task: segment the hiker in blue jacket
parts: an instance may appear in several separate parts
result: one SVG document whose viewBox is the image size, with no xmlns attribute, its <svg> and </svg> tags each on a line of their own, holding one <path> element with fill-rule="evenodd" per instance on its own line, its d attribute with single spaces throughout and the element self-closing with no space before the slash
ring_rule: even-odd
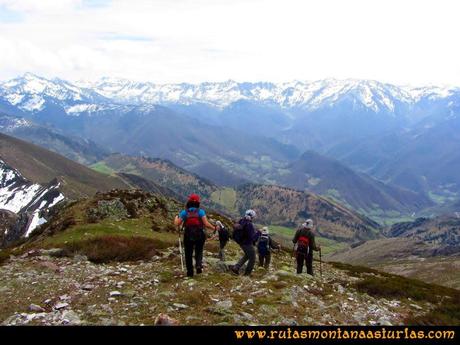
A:
<svg viewBox="0 0 460 345">
<path fill-rule="evenodd" d="M 195 254 L 195 265 L 197 274 L 201 274 L 203 267 L 202 263 L 203 257 L 203 250 L 206 238 L 205 228 L 215 231 L 216 227 L 210 223 L 207 219 L 205 211 L 200 206 L 200 197 L 196 194 L 191 194 L 187 202 L 185 209 L 181 211 L 179 215 L 175 217 L 174 224 L 176 226 L 182 226 L 184 230 L 184 235 L 183 239 L 187 274 L 188 277 L 193 277 L 194 273 L 193 260 L 193 254 Z"/>
<path fill-rule="evenodd" d="M 256 256 L 255 247 L 254 247 L 259 235 L 254 226 L 252 222 L 256 216 L 256 212 L 250 209 L 245 212 L 245 216 L 238 222 L 241 226 L 242 230 L 242 236 L 237 242 L 242 250 L 244 254 L 241 258 L 236 265 L 230 267 L 231 272 L 237 275 L 239 274 L 239 271 L 243 265 L 247 262 L 247 265 L 245 270 L 244 275 L 248 276 L 251 274 L 255 264 Z"/>
</svg>

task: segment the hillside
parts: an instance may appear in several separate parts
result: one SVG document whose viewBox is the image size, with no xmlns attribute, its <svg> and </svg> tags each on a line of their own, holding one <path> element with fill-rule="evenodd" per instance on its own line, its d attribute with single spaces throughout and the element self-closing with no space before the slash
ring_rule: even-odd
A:
<svg viewBox="0 0 460 345">
<path fill-rule="evenodd" d="M 173 200 L 139 191 L 111 191 L 65 206 L 26 243 L 7 252 L 0 251 L 0 275 L 5 278 L 0 281 L 0 321 L 5 325 L 151 325 L 163 322 L 185 325 L 313 325 L 351 324 L 372 325 L 424 324 L 459 324 L 458 309 L 460 302 L 459 291 L 362 268 L 340 264 L 315 262 L 316 277 L 294 274 L 290 254 L 283 251 L 274 255 L 272 267 L 269 271 L 256 269 L 251 278 L 228 274 L 227 266 L 236 260 L 241 253 L 232 241 L 227 248 L 228 262 L 222 263 L 216 258 L 218 243 L 209 239 L 205 247 L 205 266 L 203 274 L 192 279 L 184 279 L 177 246 L 177 235 L 171 221 L 181 205 Z M 215 214 L 209 214 L 211 221 L 218 219 L 229 225 L 229 220 Z"/>
<path fill-rule="evenodd" d="M 362 265 L 377 268 L 388 272 L 395 273 L 410 277 L 414 277 L 430 282 L 434 282 L 457 288 L 460 287 L 458 272 L 460 265 L 460 218 L 448 216 L 441 216 L 432 219 L 420 218 L 414 221 L 395 224 L 384 231 L 387 238 L 368 241 L 333 254 L 329 258 L 330 260 Z"/>
<path fill-rule="evenodd" d="M 348 242 L 353 242 L 365 239 L 369 239 L 377 237 L 379 232 L 379 224 L 337 203 L 311 193 L 304 192 L 282 187 L 270 185 L 259 185 L 249 184 L 240 187 L 236 190 L 235 207 L 241 213 L 248 208 L 252 208 L 256 210 L 258 214 L 257 221 L 264 224 L 271 225 L 283 225 L 291 227 L 297 227 L 308 218 L 312 218 L 318 226 L 317 230 L 320 235 L 331 239 L 335 239 Z"/>
<path fill-rule="evenodd" d="M 44 185 L 31 182 L 22 176 L 21 173 L 4 162 L 0 158 L 0 248 L 10 245 L 20 238 L 27 237 L 39 226 L 47 221 L 49 210 L 64 199 L 63 195 L 59 190 L 60 183 L 55 179 Z"/>
<path fill-rule="evenodd" d="M 155 158 L 130 156 L 119 154 L 113 154 L 92 166 L 97 171 L 108 173 L 117 172 L 123 174 L 127 174 L 139 176 L 175 193 L 179 200 L 183 200 L 192 193 L 199 193 L 205 200 L 205 202 L 209 202 L 211 194 L 219 188 L 210 181 L 183 169 L 179 167 L 167 160 Z"/>
<path fill-rule="evenodd" d="M 198 165 L 190 168 L 190 171 L 211 181 L 217 185 L 227 187 L 235 187 L 249 182 L 248 180 L 228 171 L 228 170 L 213 162 L 208 161 Z"/>
<path fill-rule="evenodd" d="M 0 132 L 26 141 L 42 147 L 66 157 L 81 164 L 91 164 L 100 160 L 109 154 L 106 150 L 100 147 L 92 141 L 69 135 L 55 129 L 42 125 L 38 125 L 31 121 L 20 117 L 15 117 L 0 113 Z"/>
<path fill-rule="evenodd" d="M 248 184 L 235 188 L 222 187 L 176 166 L 170 162 L 160 159 L 155 159 L 144 157 L 136 157 L 114 154 L 92 167 L 105 172 L 116 171 L 142 177 L 174 192 L 178 200 L 184 200 L 191 192 L 198 192 L 203 198 L 203 203 L 211 207 L 225 212 L 237 219 L 247 208 L 253 208 L 259 213 L 258 222 L 268 225 L 284 225 L 296 227 L 308 217 L 318 219 L 325 237 L 350 241 L 356 241 L 375 237 L 378 232 L 379 225 L 371 220 L 336 203 L 310 193 L 299 192 L 286 188 L 269 185 L 260 185 Z"/>
<path fill-rule="evenodd" d="M 280 175 L 274 177 L 277 182 L 283 185 L 300 190 L 307 190 L 319 194 L 331 197 L 351 207 L 380 221 L 394 217 L 412 214 L 433 205 L 432 201 L 424 195 L 383 183 L 365 174 L 355 172 L 338 161 L 326 157 L 312 151 L 307 151 L 297 160 L 287 166 Z"/>
<path fill-rule="evenodd" d="M 128 188 L 130 187 L 119 178 L 104 175 L 68 159 L 60 155 L 24 141 L 0 133 L 0 155 L 1 159 L 21 173 L 25 178 L 34 183 L 45 184 L 49 183 L 51 180 L 56 179 L 60 182 L 60 190 L 69 198 L 76 198 L 91 195 L 98 191 L 106 191 L 115 188 Z"/>
</svg>

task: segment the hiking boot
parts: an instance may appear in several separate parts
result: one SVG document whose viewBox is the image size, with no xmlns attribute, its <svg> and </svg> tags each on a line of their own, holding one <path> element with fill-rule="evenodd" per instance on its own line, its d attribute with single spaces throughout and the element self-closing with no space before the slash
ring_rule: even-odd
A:
<svg viewBox="0 0 460 345">
<path fill-rule="evenodd" d="M 201 274 L 202 272 L 202 268 L 197 268 L 196 271 L 197 274 Z"/>
<path fill-rule="evenodd" d="M 239 275 L 239 269 L 238 269 L 234 266 L 233 265 L 229 266 L 229 268 L 230 272 L 236 275 Z"/>
</svg>

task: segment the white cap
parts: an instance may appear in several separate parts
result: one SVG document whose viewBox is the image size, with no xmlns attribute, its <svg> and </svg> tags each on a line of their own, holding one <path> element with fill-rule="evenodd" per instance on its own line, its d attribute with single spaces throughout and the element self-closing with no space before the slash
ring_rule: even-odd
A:
<svg viewBox="0 0 460 345">
<path fill-rule="evenodd" d="M 268 226 L 267 228 L 266 226 L 262 228 L 262 233 L 265 234 L 269 234 L 269 231 Z"/>
<path fill-rule="evenodd" d="M 252 219 L 256 217 L 256 212 L 254 210 L 250 209 L 249 209 L 245 212 L 245 216 L 247 216 L 251 218 Z"/>
</svg>

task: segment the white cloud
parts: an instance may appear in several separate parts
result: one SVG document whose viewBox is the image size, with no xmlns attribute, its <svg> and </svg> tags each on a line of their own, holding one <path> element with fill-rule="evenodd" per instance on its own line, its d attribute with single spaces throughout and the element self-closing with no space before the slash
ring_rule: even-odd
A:
<svg viewBox="0 0 460 345">
<path fill-rule="evenodd" d="M 324 0 L 318 1 L 296 0 L 222 0 L 162 0 L 146 1 L 62 0 L 50 1 L 0 0 L 0 11 L 15 11 L 21 14 L 16 21 L 0 21 L 0 43 L 6 54 L 0 54 L 1 80 L 28 71 L 39 74 L 73 79 L 94 78 L 105 75 L 164 82 L 172 82 L 234 79 L 282 81 L 295 79 L 346 78 L 366 78 L 398 83 L 431 83 L 460 85 L 460 46 L 456 43 L 460 25 L 457 16 L 460 11 L 460 3 L 456 0 L 346 0 Z"/>
</svg>

